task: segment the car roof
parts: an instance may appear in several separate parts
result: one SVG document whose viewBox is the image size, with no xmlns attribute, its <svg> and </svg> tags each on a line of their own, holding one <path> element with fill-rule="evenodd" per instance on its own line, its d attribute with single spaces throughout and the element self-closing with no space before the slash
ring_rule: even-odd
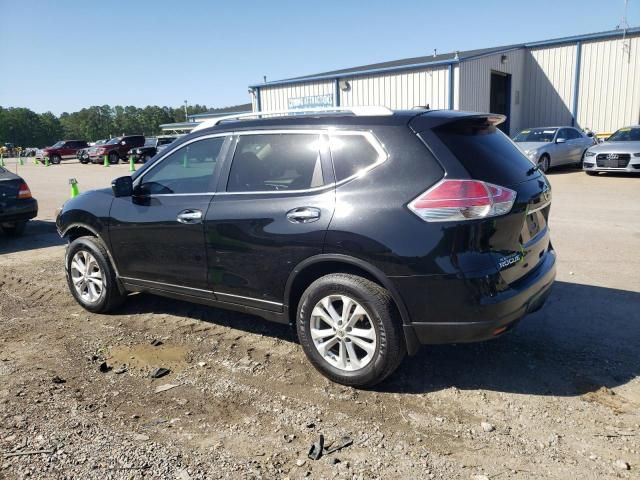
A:
<svg viewBox="0 0 640 480">
<path fill-rule="evenodd" d="M 268 118 L 247 118 L 226 120 L 214 126 L 197 131 L 197 133 L 208 133 L 247 130 L 248 129 L 290 129 L 316 127 L 352 127 L 397 126 L 406 125 L 417 116 L 427 116 L 438 123 L 452 119 L 478 114 L 478 112 L 471 112 L 447 110 L 414 109 L 412 110 L 393 110 L 391 114 L 369 115 L 357 115 L 347 112 L 332 113 L 316 112 L 310 114 L 275 116 Z"/>
</svg>

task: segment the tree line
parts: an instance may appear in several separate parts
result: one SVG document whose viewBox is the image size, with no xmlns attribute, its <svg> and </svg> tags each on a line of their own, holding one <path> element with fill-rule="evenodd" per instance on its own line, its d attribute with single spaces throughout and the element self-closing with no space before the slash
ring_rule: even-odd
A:
<svg viewBox="0 0 640 480">
<path fill-rule="evenodd" d="M 127 134 L 155 135 L 160 133 L 160 124 L 186 121 L 184 107 L 148 106 L 142 108 L 131 106 L 114 106 L 104 105 L 87 107 L 72 113 L 64 112 L 59 117 L 50 112 L 38 114 L 27 108 L 4 108 L 0 105 L 0 145 L 8 142 L 20 147 L 40 147 L 49 146 L 62 139 L 74 139 L 92 141 Z M 204 105 L 188 105 L 188 115 L 226 109 L 209 109 Z"/>
</svg>

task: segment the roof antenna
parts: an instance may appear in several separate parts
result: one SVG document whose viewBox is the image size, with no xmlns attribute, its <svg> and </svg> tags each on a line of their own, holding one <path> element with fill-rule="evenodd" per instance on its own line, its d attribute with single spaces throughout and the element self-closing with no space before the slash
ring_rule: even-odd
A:
<svg viewBox="0 0 640 480">
<path fill-rule="evenodd" d="M 263 75 L 263 82 L 266 83 L 267 83 L 267 76 L 265 75 Z"/>
<path fill-rule="evenodd" d="M 433 57 L 435 58 L 437 55 L 437 49 L 434 49 L 433 52 Z"/>
<path fill-rule="evenodd" d="M 459 51 L 456 50 L 455 53 L 454 60 L 458 61 L 459 59 Z"/>
</svg>

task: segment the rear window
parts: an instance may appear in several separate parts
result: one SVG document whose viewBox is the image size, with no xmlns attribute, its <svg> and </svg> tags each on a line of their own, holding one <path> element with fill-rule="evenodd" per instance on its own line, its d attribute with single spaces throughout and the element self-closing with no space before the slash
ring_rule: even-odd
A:
<svg viewBox="0 0 640 480">
<path fill-rule="evenodd" d="M 485 122 L 469 121 L 463 121 L 445 125 L 434 130 L 436 134 L 456 157 L 473 178 L 504 186 L 515 185 L 539 175 L 538 171 L 532 170 L 534 166 L 512 142 L 507 136 L 494 126 L 488 126 Z"/>
</svg>

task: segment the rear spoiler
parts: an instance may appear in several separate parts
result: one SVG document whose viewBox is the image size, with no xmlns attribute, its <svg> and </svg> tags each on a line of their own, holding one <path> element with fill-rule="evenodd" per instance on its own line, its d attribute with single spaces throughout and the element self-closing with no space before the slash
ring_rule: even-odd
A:
<svg viewBox="0 0 640 480">
<path fill-rule="evenodd" d="M 414 131 L 419 132 L 429 129 L 440 127 L 446 125 L 455 128 L 467 128 L 478 129 L 494 127 L 502 123 L 506 120 L 506 116 L 501 114 L 471 112 L 455 111 L 446 111 L 440 110 L 438 115 L 429 115 L 432 111 L 427 111 L 413 117 L 409 124 Z"/>
</svg>

